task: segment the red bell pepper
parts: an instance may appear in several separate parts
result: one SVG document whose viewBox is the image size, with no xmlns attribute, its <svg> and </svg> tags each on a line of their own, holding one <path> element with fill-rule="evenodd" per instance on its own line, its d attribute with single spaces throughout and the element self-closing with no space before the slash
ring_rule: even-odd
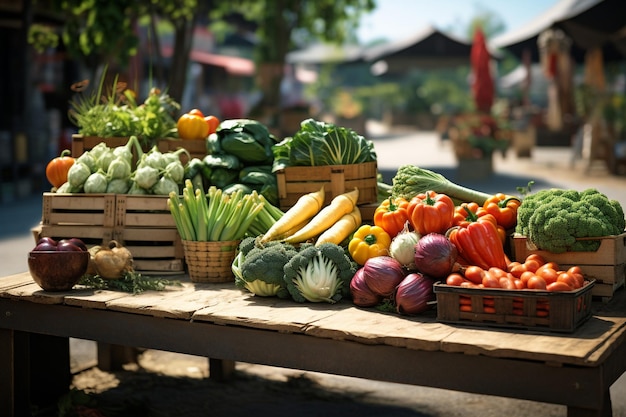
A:
<svg viewBox="0 0 626 417">
<path fill-rule="evenodd" d="M 496 218 L 490 214 L 486 214 L 463 226 L 457 226 L 451 229 L 447 235 L 451 242 L 456 245 L 460 255 L 471 265 L 475 265 L 485 269 L 497 267 L 506 271 L 507 265 L 507 260 L 504 250 L 503 244 L 498 234 Z"/>
<path fill-rule="evenodd" d="M 437 233 L 444 234 L 452 225 L 455 206 L 453 200 L 448 195 L 432 191 L 428 191 L 417 195 L 410 200 L 408 207 L 409 221 L 414 230 L 423 236 L 429 233 Z"/>
<path fill-rule="evenodd" d="M 457 226 L 466 227 L 470 223 L 475 222 L 478 218 L 491 213 L 489 213 L 480 205 L 474 202 L 462 203 L 458 206 L 455 207 L 455 210 L 453 222 L 453 226 Z M 507 233 L 504 227 L 503 227 L 496 222 L 496 227 L 500 238 L 503 244 L 505 243 Z"/>
</svg>

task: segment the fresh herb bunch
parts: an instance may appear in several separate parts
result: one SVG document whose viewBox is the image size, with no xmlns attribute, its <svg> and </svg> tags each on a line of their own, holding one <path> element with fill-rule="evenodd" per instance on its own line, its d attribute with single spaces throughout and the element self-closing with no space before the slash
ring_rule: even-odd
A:
<svg viewBox="0 0 626 417">
<path fill-rule="evenodd" d="M 168 95 L 157 88 L 152 88 L 144 102 L 138 105 L 135 92 L 127 88 L 126 83 L 118 81 L 117 75 L 109 92 L 104 93 L 104 74 L 95 92 L 88 93 L 89 79 L 73 84 L 71 88 L 76 94 L 70 102 L 68 117 L 79 129 L 79 133 L 86 136 L 111 137 L 122 137 L 137 136 L 142 146 L 147 147 L 152 147 L 157 139 L 171 136 L 176 130 L 176 116 L 180 110 L 180 105 Z"/>
<path fill-rule="evenodd" d="M 181 286 L 180 281 L 161 278 L 144 277 L 139 273 L 135 271 L 125 273 L 122 278 L 113 280 L 103 278 L 98 275 L 91 275 L 87 274 L 83 276 L 79 282 L 79 285 L 104 290 L 113 290 L 126 292 L 136 294 L 149 290 L 162 291 L 171 286 Z"/>
</svg>

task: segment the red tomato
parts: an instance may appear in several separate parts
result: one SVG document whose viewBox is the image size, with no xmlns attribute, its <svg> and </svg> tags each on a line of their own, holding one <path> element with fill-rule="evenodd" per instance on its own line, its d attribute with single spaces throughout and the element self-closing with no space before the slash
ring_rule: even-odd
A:
<svg viewBox="0 0 626 417">
<path fill-rule="evenodd" d="M 571 289 L 578 289 L 579 287 L 578 281 L 573 275 L 569 274 L 566 272 L 563 272 L 559 273 L 557 278 L 557 282 L 561 282 L 567 284 L 570 288 Z"/>
<path fill-rule="evenodd" d="M 485 273 L 485 270 L 478 266 L 473 265 L 469 265 L 471 266 L 466 267 L 464 273 L 465 278 L 475 284 L 481 284 L 483 281 L 483 277 Z"/>
<path fill-rule="evenodd" d="M 547 285 L 544 279 L 536 275 L 534 275 L 528 279 L 527 286 L 530 289 L 538 289 L 545 290 L 547 286 Z"/>
<path fill-rule="evenodd" d="M 524 263 L 525 266 L 527 270 L 533 272 L 533 273 L 542 265 L 535 259 L 527 259 Z"/>
<path fill-rule="evenodd" d="M 557 281 L 548 285 L 546 288 L 549 291 L 570 291 L 573 289 L 566 284 L 567 283 Z"/>
<path fill-rule="evenodd" d="M 541 265 L 547 262 L 545 260 L 541 255 L 534 253 L 529 255 L 528 255 L 525 261 L 532 260 L 536 261 Z"/>
<path fill-rule="evenodd" d="M 446 284 L 448 285 L 455 286 L 459 286 L 464 282 L 466 282 L 465 278 L 461 275 L 457 273 L 451 273 L 446 279 Z"/>
<path fill-rule="evenodd" d="M 549 266 L 549 262 L 539 267 L 535 273 L 537 275 L 541 277 L 545 280 L 548 285 L 551 283 L 556 281 L 558 275 L 557 270 Z"/>
</svg>

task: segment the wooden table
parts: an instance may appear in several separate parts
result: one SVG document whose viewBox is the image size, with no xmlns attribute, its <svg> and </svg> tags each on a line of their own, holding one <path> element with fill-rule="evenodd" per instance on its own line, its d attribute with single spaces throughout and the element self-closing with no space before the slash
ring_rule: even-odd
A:
<svg viewBox="0 0 626 417">
<path fill-rule="evenodd" d="M 29 402 L 52 401 L 68 389 L 69 381 L 68 339 L 72 337 L 112 344 L 158 349 L 229 361 L 237 361 L 484 394 L 566 405 L 569 416 L 612 416 L 609 388 L 626 369 L 626 291 L 619 291 L 610 303 L 594 306 L 594 316 L 574 333 L 564 334 L 451 325 L 437 322 L 435 313 L 410 318 L 356 307 L 346 300 L 337 304 L 300 304 L 284 300 L 249 296 L 230 284 L 194 284 L 184 280 L 182 288 L 159 292 L 147 292 L 139 295 L 77 288 L 65 293 L 48 293 L 41 290 L 26 273 L 0 278 L 0 408 L 4 415 L 25 415 Z"/>
</svg>

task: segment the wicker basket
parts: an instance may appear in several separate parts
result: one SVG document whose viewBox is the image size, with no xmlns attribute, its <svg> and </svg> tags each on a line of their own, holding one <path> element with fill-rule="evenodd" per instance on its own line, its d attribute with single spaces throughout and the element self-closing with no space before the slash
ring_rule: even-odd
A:
<svg viewBox="0 0 626 417">
<path fill-rule="evenodd" d="M 217 283 L 234 281 L 234 276 L 232 272 L 232 264 L 240 241 L 212 241 L 208 242 L 190 241 L 182 241 L 184 251 L 185 261 L 187 265 L 191 281 L 198 283 Z"/>
</svg>

